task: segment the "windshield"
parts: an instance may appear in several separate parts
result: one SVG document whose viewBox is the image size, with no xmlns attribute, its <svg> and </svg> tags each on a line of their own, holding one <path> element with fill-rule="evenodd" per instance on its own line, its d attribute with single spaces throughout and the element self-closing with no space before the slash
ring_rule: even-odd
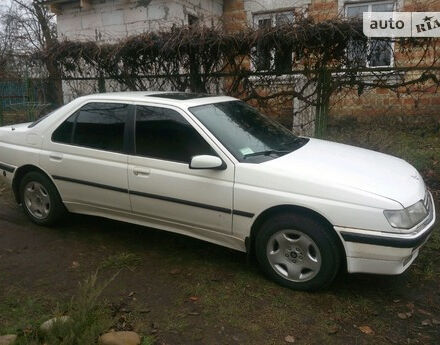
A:
<svg viewBox="0 0 440 345">
<path fill-rule="evenodd" d="M 234 156 L 240 162 L 258 163 L 272 159 L 291 152 L 304 145 L 309 140 L 297 137 L 292 133 L 281 125 L 261 114 L 258 111 L 242 101 L 229 101 L 225 102 L 204 105 L 188 108 L 203 124 Z"/>
<path fill-rule="evenodd" d="M 57 108 L 53 110 L 47 114 L 39 118 L 33 122 L 28 126 L 28 128 L 32 128 L 34 127 L 49 117 L 58 110 L 65 106 L 63 106 L 58 108 Z"/>
</svg>

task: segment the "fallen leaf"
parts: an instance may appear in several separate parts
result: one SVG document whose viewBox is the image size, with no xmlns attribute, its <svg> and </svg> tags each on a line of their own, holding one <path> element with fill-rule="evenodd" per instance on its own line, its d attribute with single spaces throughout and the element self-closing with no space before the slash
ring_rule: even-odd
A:
<svg viewBox="0 0 440 345">
<path fill-rule="evenodd" d="M 393 344 L 397 344 L 398 342 L 393 338 L 389 336 L 385 336 L 385 337 L 389 342 Z"/>
<path fill-rule="evenodd" d="M 181 272 L 180 269 L 174 269 L 170 271 L 170 274 L 175 275 L 180 273 Z"/>
<path fill-rule="evenodd" d="M 435 325 L 440 325 L 440 320 L 436 319 L 432 319 L 432 323 Z"/>
<path fill-rule="evenodd" d="M 294 343 L 295 341 L 295 337 L 291 335 L 289 335 L 285 337 L 284 340 L 288 343 Z"/>
<path fill-rule="evenodd" d="M 393 302 L 395 303 L 399 303 L 400 301 L 400 299 L 394 299 Z"/>
<path fill-rule="evenodd" d="M 135 291 L 134 293 L 133 291 L 129 293 L 128 297 L 133 297 L 135 293 Z"/>
<path fill-rule="evenodd" d="M 425 174 L 429 177 L 431 177 L 435 175 L 435 171 L 431 169 Z"/>
<path fill-rule="evenodd" d="M 418 312 L 425 315 L 429 316 L 433 316 L 431 315 L 433 314 L 423 309 L 418 309 Z"/>
<path fill-rule="evenodd" d="M 401 319 L 407 319 L 408 317 L 406 313 L 400 312 L 396 314 L 398 315 L 397 316 Z"/>
<path fill-rule="evenodd" d="M 196 296 L 191 296 L 189 299 L 194 302 L 197 301 L 198 301 L 199 298 Z"/>
<path fill-rule="evenodd" d="M 431 326 L 432 324 L 431 320 L 430 319 L 426 319 L 424 320 L 420 323 L 424 326 Z"/>
<path fill-rule="evenodd" d="M 75 269 L 79 267 L 80 265 L 77 261 L 73 261 L 71 267 L 73 269 Z"/>
<path fill-rule="evenodd" d="M 195 316 L 200 315 L 200 313 L 198 312 L 189 312 L 188 315 Z"/>
<path fill-rule="evenodd" d="M 369 335 L 373 335 L 374 333 L 375 332 L 371 329 L 372 328 L 366 325 L 362 326 L 359 326 L 358 329 L 363 333 Z"/>
<path fill-rule="evenodd" d="M 335 325 L 330 327 L 329 326 L 328 333 L 329 334 L 335 334 L 339 331 L 339 327 Z"/>
</svg>

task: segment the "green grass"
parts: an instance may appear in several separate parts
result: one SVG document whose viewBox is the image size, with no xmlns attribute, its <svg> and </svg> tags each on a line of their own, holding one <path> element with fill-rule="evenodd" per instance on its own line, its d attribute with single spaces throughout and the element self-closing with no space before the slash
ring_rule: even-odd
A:
<svg viewBox="0 0 440 345">
<path fill-rule="evenodd" d="M 33 345 L 40 344 L 63 345 L 89 345 L 96 344 L 100 334 L 109 329 L 113 322 L 109 308 L 101 301 L 100 297 L 103 291 L 114 278 L 102 283 L 98 283 L 98 276 L 96 272 L 80 284 L 77 295 L 72 298 L 70 302 L 59 304 L 54 308 L 55 301 L 46 301 L 32 297 L 13 297 L 14 294 L 21 293 L 17 290 L 11 291 L 7 297 L 2 299 L 0 306 L 1 313 L 0 320 L 0 334 L 18 334 L 17 345 Z M 42 331 L 40 327 L 43 322 L 57 316 L 68 315 L 70 319 L 66 322 L 57 321 L 47 333 Z"/>
<path fill-rule="evenodd" d="M 141 345 L 153 345 L 155 342 L 155 340 L 153 336 L 146 336 L 142 338 Z"/>
<path fill-rule="evenodd" d="M 141 257 L 133 253 L 126 252 L 123 252 L 110 256 L 103 261 L 100 268 L 109 269 L 107 268 L 117 269 L 121 269 L 125 268 L 132 269 L 135 267 L 140 265 L 142 261 Z"/>
<path fill-rule="evenodd" d="M 44 335 L 44 338 L 47 343 L 53 345 L 71 345 L 94 344 L 96 343 L 100 334 L 109 329 L 113 321 L 110 316 L 110 311 L 100 299 L 101 294 L 111 281 L 112 279 L 104 283 L 98 283 L 98 276 L 96 271 L 80 285 L 78 295 L 73 298 L 69 304 L 65 314 L 69 316 L 70 320 L 66 322 L 56 322 L 51 330 Z"/>
<path fill-rule="evenodd" d="M 50 314 L 51 304 L 50 302 L 36 296 L 27 296 L 21 293 L 19 289 L 13 288 L 8 291 L 5 296 L 1 297 L 0 302 L 0 334 L 20 334 L 24 336 L 32 334 L 37 327 L 48 318 Z"/>
</svg>

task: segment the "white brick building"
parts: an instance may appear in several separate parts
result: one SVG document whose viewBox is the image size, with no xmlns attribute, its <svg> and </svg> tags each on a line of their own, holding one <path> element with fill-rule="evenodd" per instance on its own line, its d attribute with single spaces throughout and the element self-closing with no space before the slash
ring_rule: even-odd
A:
<svg viewBox="0 0 440 345">
<path fill-rule="evenodd" d="M 272 13 L 283 11 L 290 12 L 295 8 L 306 8 L 312 0 L 246 0 L 242 1 L 226 0 L 46 0 L 42 2 L 51 6 L 52 11 L 57 14 L 58 31 L 60 39 L 79 40 L 114 41 L 121 38 L 145 32 L 166 29 L 173 25 L 185 25 L 197 20 L 207 26 L 221 25 L 221 19 L 238 10 L 245 14 L 245 18 L 237 18 L 239 22 L 246 21 L 248 25 L 259 24 L 255 22 L 259 17 L 266 18 Z"/>
<path fill-rule="evenodd" d="M 81 40 L 112 41 L 129 36 L 150 31 L 156 31 L 168 28 L 173 25 L 184 25 L 196 20 L 200 21 L 205 25 L 212 26 L 217 25 L 219 20 L 223 13 L 223 0 L 175 0 L 171 1 L 157 0 L 49 0 L 45 2 L 50 4 L 52 11 L 57 14 L 57 25 L 60 39 Z"/>
</svg>

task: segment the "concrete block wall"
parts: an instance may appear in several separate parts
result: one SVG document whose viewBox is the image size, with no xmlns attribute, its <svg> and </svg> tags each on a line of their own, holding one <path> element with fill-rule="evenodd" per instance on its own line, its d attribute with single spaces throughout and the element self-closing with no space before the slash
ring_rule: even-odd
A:
<svg viewBox="0 0 440 345">
<path fill-rule="evenodd" d="M 57 17 L 58 32 L 61 39 L 78 40 L 92 40 L 110 42 L 133 35 L 151 31 L 165 30 L 174 25 L 188 24 L 188 14 L 198 17 L 204 25 L 210 26 L 217 25 L 223 13 L 223 0 L 174 0 L 170 1 L 160 0 L 152 0 L 147 6 L 139 6 L 138 0 L 93 0 L 90 9 L 80 9 L 79 0 L 64 4 L 61 8 L 61 13 Z"/>
</svg>

